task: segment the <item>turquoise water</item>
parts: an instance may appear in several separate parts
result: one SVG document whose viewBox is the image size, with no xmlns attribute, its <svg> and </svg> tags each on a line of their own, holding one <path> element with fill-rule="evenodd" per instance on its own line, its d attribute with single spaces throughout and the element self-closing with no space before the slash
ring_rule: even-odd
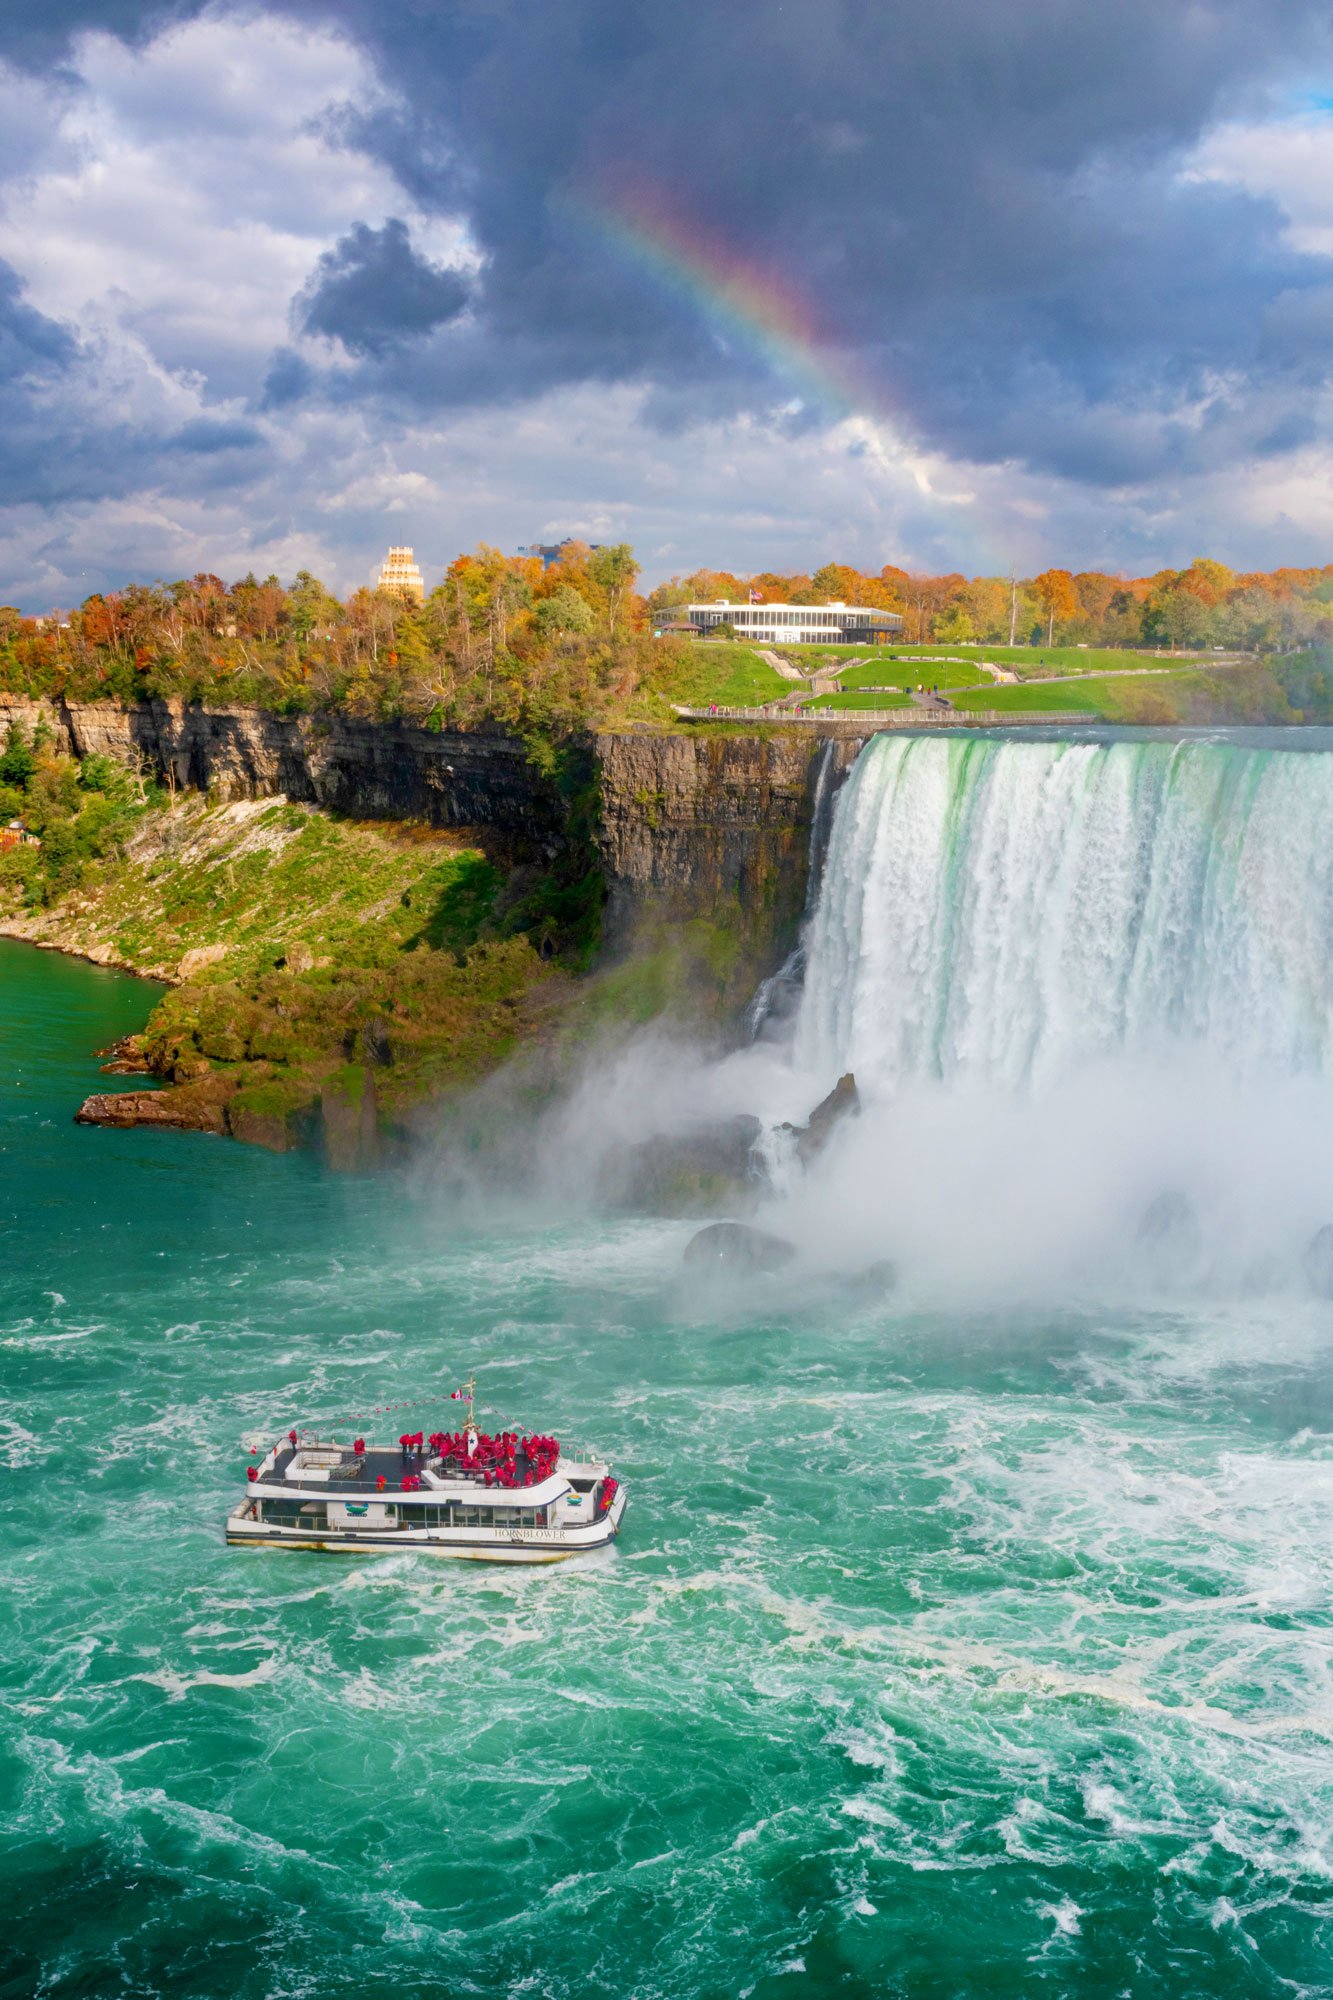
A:
<svg viewBox="0 0 1333 2000">
<path fill-rule="evenodd" d="M 0 1332 L 4 1619 L 0 1848 L 7 1891 L 0 1988 L 5 1995 L 598 1996 L 1274 1995 L 1333 1991 L 1333 1718 L 1329 1602 L 1333 1516 L 1333 1309 L 1288 1294 L 1151 1309 L 1070 1303 L 1028 1312 L 902 1304 L 833 1309 L 789 1286 L 711 1310 L 672 1288 L 685 1225 L 575 1219 L 477 1232 L 410 1181 L 334 1179 L 314 1164 L 184 1135 L 83 1131 L 69 1117 L 97 1075 L 89 1050 L 144 1017 L 152 990 L 118 975 L 0 942 Z M 603 1444 L 631 1486 L 627 1532 L 606 1560 L 527 1573 L 226 1551 L 221 1523 L 243 1480 L 242 1432 L 392 1400 L 430 1398 L 474 1364 L 496 1413 Z"/>
</svg>

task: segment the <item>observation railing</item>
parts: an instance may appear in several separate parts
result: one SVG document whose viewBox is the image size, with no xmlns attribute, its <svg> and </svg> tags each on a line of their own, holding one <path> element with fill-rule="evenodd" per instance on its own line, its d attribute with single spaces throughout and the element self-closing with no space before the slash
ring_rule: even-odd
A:
<svg viewBox="0 0 1333 2000">
<path fill-rule="evenodd" d="M 917 707 L 879 710 L 840 708 L 797 713 L 789 709 L 758 707 L 675 707 L 678 718 L 692 721 L 737 721 L 772 723 L 818 728 L 858 728 L 867 725 L 877 728 L 912 728 L 1088 725 L 1105 719 L 1091 711 L 1059 710 L 969 710 Z"/>
</svg>

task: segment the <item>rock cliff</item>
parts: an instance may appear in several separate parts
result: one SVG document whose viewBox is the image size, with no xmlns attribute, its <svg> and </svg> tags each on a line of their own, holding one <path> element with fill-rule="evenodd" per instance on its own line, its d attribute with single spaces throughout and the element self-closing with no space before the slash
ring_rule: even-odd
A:
<svg viewBox="0 0 1333 2000">
<path fill-rule="evenodd" d="M 606 734 L 594 740 L 602 810 L 600 844 L 607 891 L 606 932 L 614 948 L 649 916 L 672 922 L 716 919 L 727 910 L 739 924 L 755 978 L 772 970 L 793 939 L 805 903 L 812 827 L 864 744 L 864 738 L 775 730 L 765 735 L 697 731 L 672 734 Z"/>
<path fill-rule="evenodd" d="M 550 856 L 564 839 L 565 806 L 556 788 L 535 769 L 521 740 L 499 733 L 438 731 L 342 716 L 281 716 L 250 708 L 210 707 L 155 701 L 126 709 L 114 704 L 38 702 L 0 696 L 0 731 L 13 719 L 29 729 L 42 719 L 70 755 L 104 754 L 141 766 L 185 789 L 194 789 L 226 802 L 280 794 L 358 819 L 420 820 L 438 827 L 465 827 L 515 840 Z"/>
<path fill-rule="evenodd" d="M 612 950 L 623 950 L 644 925 L 724 924 L 743 958 L 736 989 L 771 972 L 792 941 L 805 900 L 812 824 L 862 747 L 863 737 L 774 729 L 746 734 L 704 730 L 603 733 L 580 747 L 600 803 L 596 835 L 606 887 L 605 937 Z M 281 794 L 358 819 L 420 820 L 437 827 L 464 827 L 518 859 L 553 858 L 570 838 L 570 807 L 559 786 L 532 762 L 522 741 L 498 732 L 440 732 L 349 717 L 280 716 L 252 709 L 151 702 L 136 707 L 28 701 L 0 695 L 0 733 L 11 718 L 30 729 L 42 719 L 72 755 L 113 755 L 225 802 Z"/>
</svg>

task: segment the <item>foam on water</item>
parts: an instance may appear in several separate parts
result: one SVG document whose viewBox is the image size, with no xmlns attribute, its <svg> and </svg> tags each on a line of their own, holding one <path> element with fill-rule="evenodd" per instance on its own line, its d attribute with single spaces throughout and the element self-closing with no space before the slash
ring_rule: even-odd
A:
<svg viewBox="0 0 1333 2000">
<path fill-rule="evenodd" d="M 329 1178 L 314 1164 L 170 1134 L 81 1131 L 67 1115 L 97 1073 L 86 1052 L 134 1023 L 148 999 L 131 981 L 0 944 L 0 1036 L 42 1051 L 43 1103 L 0 1096 L 0 1337 L 7 1646 L 0 1667 L 7 1991 L 191 1995 L 531 1994 L 547 2000 L 1042 1992 L 1076 1996 L 1330 1992 L 1333 1692 L 1333 1311 L 1284 1273 L 1243 1296 L 1231 1275 L 1317 1219 L 1328 1170 L 1311 1161 L 1326 1085 L 1315 917 L 1258 893 L 1272 860 L 1317 886 L 1333 852 L 1295 859 L 1321 832 L 1320 784 L 1232 759 L 1226 783 L 1180 759 L 1041 756 L 1022 772 L 923 744 L 920 769 L 875 750 L 838 808 L 795 1063 L 772 1043 L 728 1066 L 664 1069 L 682 1123 L 707 1103 L 798 1118 L 847 1060 L 863 1074 L 869 1110 L 779 1211 L 807 1254 L 799 1274 L 712 1306 L 672 1282 L 689 1225 L 511 1213 L 500 1228 L 443 1215 L 434 1187 Z M 244 1478 L 244 1432 L 337 1411 L 429 1405 L 474 1365 L 497 1415 L 603 1443 L 631 1486 L 628 1532 L 607 1560 L 537 1572 L 228 1553 L 220 1525 Z M 1173 1131 L 1171 1169 L 1198 1161 L 1209 1267 L 1158 1297 L 1121 1265 Z M 900 805 L 915 853 L 946 854 L 952 949 L 969 990 L 929 1017 L 898 978 L 909 944 L 927 986 L 947 955 L 922 882 L 883 847 Z M 904 1291 L 885 1302 L 833 1303 L 801 1274 L 847 1245 L 903 1263 Z M 1208 1018 L 1180 1016 L 1176 910 L 1208 911 Z M 1075 1245 L 1068 1256 L 1008 1240 L 1041 1202 Z M 1016 986 L 1003 1028 L 976 1016 L 995 971 Z M 1243 1077 L 1227 1101 L 1208 1066 L 1216 1028 Z M 1198 1076 L 1148 1045 L 1163 1007 Z M 1245 1201 L 1236 1134 L 1277 1180 Z M 875 887 L 886 868 L 905 901 L 910 937 Z M 855 837 L 868 843 L 859 903 L 848 886 Z M 1094 1158 L 1081 1165 L 1067 1142 L 1075 1110 Z M 1228 863 L 1198 855 L 1211 814 Z M 1094 921 L 1083 905 L 1099 881 L 1115 906 Z M 1262 969 L 1306 995 L 1259 994 Z M 1088 842 L 1062 876 L 1049 848 Z M 1224 830 L 1242 812 L 1258 845 Z"/>
</svg>

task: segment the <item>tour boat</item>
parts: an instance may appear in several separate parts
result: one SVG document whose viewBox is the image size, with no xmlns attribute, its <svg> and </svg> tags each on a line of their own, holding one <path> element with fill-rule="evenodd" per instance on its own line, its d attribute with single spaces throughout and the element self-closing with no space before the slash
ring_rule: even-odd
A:
<svg viewBox="0 0 1333 2000">
<path fill-rule="evenodd" d="M 248 1492 L 227 1518 L 228 1545 L 345 1553 L 415 1552 L 480 1561 L 547 1564 L 609 1544 L 618 1534 L 626 1508 L 626 1491 L 598 1454 L 566 1455 L 556 1437 L 505 1430 L 493 1435 L 479 1429 L 474 1418 L 474 1385 L 470 1382 L 451 1398 L 468 1402 L 466 1422 L 453 1432 L 403 1433 L 394 1446 L 378 1446 L 350 1433 L 347 1443 L 294 1427 L 270 1444 L 264 1437 L 249 1438 Z"/>
</svg>

